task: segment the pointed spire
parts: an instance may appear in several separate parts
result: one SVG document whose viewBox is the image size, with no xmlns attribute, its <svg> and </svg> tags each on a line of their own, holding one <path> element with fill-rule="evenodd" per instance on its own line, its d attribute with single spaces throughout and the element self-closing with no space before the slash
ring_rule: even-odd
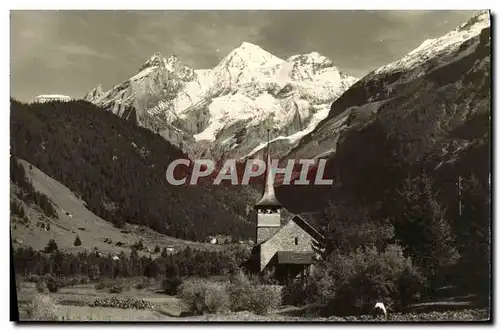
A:
<svg viewBox="0 0 500 331">
<path fill-rule="evenodd" d="M 270 147 L 270 143 L 269 134 L 270 130 L 268 129 L 267 153 L 267 158 L 265 182 L 263 191 L 263 195 L 261 199 L 254 207 L 281 207 L 281 205 L 277 199 L 275 195 L 274 186 L 274 176 L 272 172 L 271 160 Z"/>
</svg>

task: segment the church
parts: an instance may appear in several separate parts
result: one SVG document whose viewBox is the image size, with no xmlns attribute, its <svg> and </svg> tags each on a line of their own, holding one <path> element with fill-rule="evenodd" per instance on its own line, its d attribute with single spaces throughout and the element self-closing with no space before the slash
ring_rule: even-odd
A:
<svg viewBox="0 0 500 331">
<path fill-rule="evenodd" d="M 256 225 L 256 238 L 250 259 L 243 266 L 250 272 L 261 275 L 268 274 L 281 284 L 285 284 L 299 277 L 305 277 L 310 273 L 317 258 L 314 248 L 323 243 L 324 237 L 301 217 L 290 213 L 283 207 L 276 197 L 274 187 L 274 177 L 271 171 L 270 157 L 268 154 L 266 175 L 262 198 L 255 204 L 251 219 Z"/>
</svg>

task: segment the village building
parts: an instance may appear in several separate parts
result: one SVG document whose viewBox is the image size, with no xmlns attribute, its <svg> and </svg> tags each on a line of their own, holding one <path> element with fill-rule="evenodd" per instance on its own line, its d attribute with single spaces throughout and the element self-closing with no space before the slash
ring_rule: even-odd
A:
<svg viewBox="0 0 500 331">
<path fill-rule="evenodd" d="M 267 163 L 266 178 L 262 198 L 257 202 L 251 215 L 256 225 L 255 245 L 253 248 L 251 258 L 244 264 L 244 268 L 253 273 L 262 275 L 267 274 L 274 278 L 281 284 L 285 284 L 299 277 L 305 277 L 311 272 L 314 263 L 318 258 L 315 248 L 322 244 L 324 237 L 299 215 L 289 213 L 281 204 L 276 197 L 274 187 L 274 177 L 271 172 L 270 159 L 268 154 Z"/>
</svg>

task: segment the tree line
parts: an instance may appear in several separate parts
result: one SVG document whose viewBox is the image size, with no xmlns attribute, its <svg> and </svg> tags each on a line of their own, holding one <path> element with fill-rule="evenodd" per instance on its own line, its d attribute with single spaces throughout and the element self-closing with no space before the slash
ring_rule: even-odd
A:
<svg viewBox="0 0 500 331">
<path fill-rule="evenodd" d="M 50 241 L 44 251 L 37 251 L 30 247 L 20 247 L 13 252 L 14 257 L 16 274 L 26 276 L 31 275 L 43 275 L 50 274 L 57 277 L 86 276 L 93 281 L 100 277 L 115 278 L 140 276 L 151 277 L 165 276 L 171 278 L 179 278 L 192 276 L 205 277 L 230 274 L 235 272 L 248 255 L 246 250 L 236 246 L 220 251 L 207 251 L 188 248 L 172 253 L 164 249 L 159 257 L 140 256 L 135 249 L 128 255 L 122 252 L 116 257 L 110 254 L 104 255 L 97 252 L 80 252 L 76 254 L 68 253 L 58 250 L 56 242 Z"/>
</svg>

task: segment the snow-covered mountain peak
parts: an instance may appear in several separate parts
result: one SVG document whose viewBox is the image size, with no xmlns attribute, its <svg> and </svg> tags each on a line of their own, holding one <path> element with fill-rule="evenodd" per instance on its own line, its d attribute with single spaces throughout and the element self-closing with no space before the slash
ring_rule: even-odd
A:
<svg viewBox="0 0 500 331">
<path fill-rule="evenodd" d="M 84 96 L 84 100 L 89 101 L 93 101 L 100 97 L 100 96 L 104 94 L 101 83 L 100 85 L 99 83 L 96 87 L 91 90 Z"/>
<path fill-rule="evenodd" d="M 490 14 L 489 10 L 482 10 L 472 17 L 466 22 L 460 25 L 456 28 L 456 31 L 475 31 L 478 33 L 483 29 L 488 26 L 490 25 Z"/>
<path fill-rule="evenodd" d="M 480 12 L 464 23 L 459 26 L 454 30 L 440 37 L 433 39 L 427 39 L 418 47 L 399 60 L 379 68 L 373 74 L 379 74 L 410 69 L 415 67 L 425 62 L 431 57 L 444 53 L 448 53 L 461 45 L 464 41 L 480 34 L 483 29 L 490 26 L 490 15 L 489 11 L 480 11 Z"/>
<path fill-rule="evenodd" d="M 331 60 L 317 52 L 310 52 L 312 53 L 294 55 L 288 58 L 287 61 L 292 62 L 294 62 L 302 64 L 311 64 L 315 63 L 322 64 L 326 66 L 333 66 L 333 64 Z"/>
<path fill-rule="evenodd" d="M 160 52 L 157 52 L 151 56 L 140 68 L 138 72 L 140 72 L 147 68 L 154 67 L 158 67 L 164 64 L 165 60 L 162 56 Z"/>
<path fill-rule="evenodd" d="M 237 68 L 248 67 L 254 68 L 265 67 L 272 67 L 280 64 L 284 61 L 258 46 L 248 42 L 243 42 L 240 46 L 232 51 L 223 59 L 219 65 L 222 66 Z"/>
<path fill-rule="evenodd" d="M 138 73 L 105 93 L 98 90 L 90 92 L 89 100 L 107 108 L 122 117 L 129 118 L 134 108 L 139 124 L 157 132 L 173 143 L 188 151 L 209 147 L 215 156 L 221 149 L 236 156 L 242 156 L 261 146 L 265 127 L 272 127 L 276 136 L 280 135 L 283 144 L 292 144 L 300 137 L 309 132 L 327 115 L 330 104 L 358 79 L 342 74 L 329 59 L 316 52 L 292 56 L 286 61 L 250 42 L 244 42 L 234 49 L 212 69 L 196 70 L 186 65 L 175 55 L 165 58 L 159 53 L 153 54 L 141 67 Z"/>
</svg>

